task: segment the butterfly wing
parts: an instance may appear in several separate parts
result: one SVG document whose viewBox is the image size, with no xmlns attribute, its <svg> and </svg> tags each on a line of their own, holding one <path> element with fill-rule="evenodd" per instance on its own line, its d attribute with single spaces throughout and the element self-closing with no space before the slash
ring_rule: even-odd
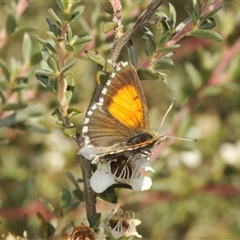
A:
<svg viewBox="0 0 240 240">
<path fill-rule="evenodd" d="M 111 74 L 110 78 L 106 83 L 99 95 L 98 101 L 92 104 L 87 112 L 83 126 L 83 134 L 84 146 L 90 146 L 95 148 L 97 152 L 102 151 L 106 152 L 123 151 L 130 147 L 125 145 L 130 138 L 149 130 L 149 115 L 145 98 L 141 84 L 135 69 L 129 63 L 123 63 L 121 66 L 117 67 L 115 72 Z"/>
<path fill-rule="evenodd" d="M 149 128 L 149 115 L 145 98 L 141 84 L 135 69 L 129 64 L 119 69 L 114 73 L 111 81 L 106 83 L 110 85 L 107 88 L 107 93 L 104 99 L 104 105 L 105 109 L 113 118 L 117 119 L 119 123 L 136 132 L 141 132 Z"/>
</svg>

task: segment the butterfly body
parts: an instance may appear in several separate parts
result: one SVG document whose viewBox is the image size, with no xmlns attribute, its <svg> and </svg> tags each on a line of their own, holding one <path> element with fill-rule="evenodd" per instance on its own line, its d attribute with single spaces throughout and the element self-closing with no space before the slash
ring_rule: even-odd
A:
<svg viewBox="0 0 240 240">
<path fill-rule="evenodd" d="M 93 162 L 97 162 L 98 160 L 107 156 L 114 155 L 125 152 L 129 152 L 133 153 L 147 150 L 163 140 L 164 136 L 161 137 L 158 132 L 154 132 L 150 131 L 150 125 L 149 114 L 145 98 L 141 84 L 136 71 L 131 65 L 125 62 L 120 64 L 116 69 L 116 71 L 110 75 L 110 79 L 105 84 L 95 102 L 88 109 L 83 125 L 82 133 L 83 143 L 79 152 L 79 153 L 89 159 L 94 159 Z"/>
</svg>

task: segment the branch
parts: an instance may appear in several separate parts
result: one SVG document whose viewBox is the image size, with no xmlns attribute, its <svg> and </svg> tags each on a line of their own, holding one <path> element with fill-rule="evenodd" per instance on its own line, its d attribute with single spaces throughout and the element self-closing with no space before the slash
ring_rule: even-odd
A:
<svg viewBox="0 0 240 240">
<path fill-rule="evenodd" d="M 192 23 L 190 18 L 185 20 L 185 26 L 174 35 L 165 45 L 165 47 L 172 46 L 179 42 L 179 41 L 190 33 L 193 29 Z M 223 5 L 224 0 L 216 0 L 211 4 L 202 9 L 201 10 L 201 17 L 203 17 L 207 15 L 213 11 L 215 9 Z M 153 64 L 153 63 L 159 59 L 160 59 L 167 53 L 163 52 L 162 53 L 158 53 L 151 59 L 147 59 L 143 65 L 142 66 L 143 68 L 147 68 Z"/>
<path fill-rule="evenodd" d="M 91 217 L 92 215 L 96 214 L 96 205 L 95 207 L 96 201 L 96 195 L 94 191 L 92 189 L 90 185 L 90 179 L 92 175 L 91 167 L 91 163 L 90 161 L 86 159 L 81 155 L 80 158 L 80 165 L 82 172 L 83 181 L 84 185 L 84 192 L 86 207 L 87 218 Z"/>
<path fill-rule="evenodd" d="M 116 41 L 115 41 L 112 49 L 108 57 L 108 62 L 112 64 L 113 65 L 115 65 L 121 51 L 123 47 L 132 37 L 135 34 L 142 28 L 148 24 L 150 18 L 155 11 L 156 13 L 157 8 L 166 0 L 153 0 L 151 4 L 146 8 L 138 18 L 136 21 L 123 35 L 116 39 Z"/>
<path fill-rule="evenodd" d="M 17 3 L 16 8 L 16 13 L 18 17 L 19 18 L 24 12 L 28 7 L 30 3 L 30 0 L 21 0 Z M 4 26 L 0 31 L 0 49 L 2 49 L 5 45 L 7 42 L 9 38 L 9 37 L 6 32 L 6 27 Z"/>
<path fill-rule="evenodd" d="M 227 67 L 230 63 L 232 59 L 233 58 L 240 53 L 240 38 L 237 39 L 237 40 L 230 48 L 226 49 L 220 61 L 217 65 L 214 72 L 212 74 L 208 81 L 208 85 L 214 85 L 219 84 L 228 80 L 227 76 L 225 73 Z"/>
<path fill-rule="evenodd" d="M 192 23 L 190 19 L 189 20 L 189 21 L 182 30 L 177 33 L 166 45 L 167 46 L 171 46 L 178 42 L 189 33 L 192 29 Z M 215 9 L 223 5 L 224 0 L 215 0 L 214 2 L 203 9 L 201 11 L 201 17 L 205 16 L 212 12 Z"/>
</svg>

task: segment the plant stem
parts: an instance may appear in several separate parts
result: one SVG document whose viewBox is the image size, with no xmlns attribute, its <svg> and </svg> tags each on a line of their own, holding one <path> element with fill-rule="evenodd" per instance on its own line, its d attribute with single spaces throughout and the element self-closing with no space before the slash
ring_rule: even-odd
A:
<svg viewBox="0 0 240 240">
<path fill-rule="evenodd" d="M 85 197 L 86 209 L 87 218 L 91 217 L 92 215 L 96 214 L 96 205 L 95 207 L 96 201 L 96 195 L 94 191 L 92 189 L 90 185 L 90 179 L 92 175 L 91 167 L 91 163 L 90 161 L 86 159 L 81 155 L 80 158 L 80 165 L 82 172 L 83 181 L 84 185 L 84 193 Z"/>
<path fill-rule="evenodd" d="M 108 62 L 112 64 L 113 65 L 115 65 L 121 51 L 123 47 L 131 38 L 134 34 L 135 34 L 148 23 L 149 20 L 153 13 L 156 12 L 157 8 L 166 0 L 153 0 L 149 5 L 142 13 L 135 22 L 132 27 L 131 27 L 121 36 L 115 40 L 113 47 L 108 57 Z"/>
</svg>

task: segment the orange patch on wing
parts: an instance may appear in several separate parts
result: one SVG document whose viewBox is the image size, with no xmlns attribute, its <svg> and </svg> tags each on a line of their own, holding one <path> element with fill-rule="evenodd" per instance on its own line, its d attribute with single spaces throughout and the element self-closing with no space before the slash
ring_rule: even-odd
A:
<svg viewBox="0 0 240 240">
<path fill-rule="evenodd" d="M 142 105 L 141 100 L 137 94 L 137 92 L 133 85 L 128 85 L 123 88 L 118 90 L 116 95 L 111 99 L 111 103 L 109 104 L 108 109 L 109 113 L 124 125 L 132 129 L 137 129 L 142 127 L 143 123 L 143 109 Z"/>
</svg>

